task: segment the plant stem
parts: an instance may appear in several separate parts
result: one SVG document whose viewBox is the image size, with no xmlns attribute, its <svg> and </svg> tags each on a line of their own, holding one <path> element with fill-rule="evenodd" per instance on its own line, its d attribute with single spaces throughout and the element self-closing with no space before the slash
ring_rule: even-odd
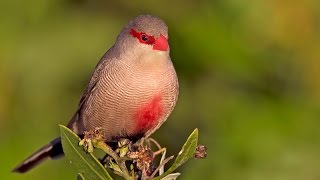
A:
<svg viewBox="0 0 320 180">
<path fill-rule="evenodd" d="M 112 148 L 105 143 L 101 141 L 96 143 L 96 148 L 98 148 L 102 150 L 113 158 L 119 166 L 122 172 L 122 177 L 127 180 L 131 180 L 135 178 L 131 176 L 130 175 L 127 168 L 125 164 L 125 158 L 120 158 L 112 149 Z"/>
<path fill-rule="evenodd" d="M 152 179 L 160 169 L 161 168 L 172 159 L 175 157 L 173 156 L 171 156 L 167 158 L 163 161 L 162 162 L 152 174 L 149 178 L 150 179 Z"/>
</svg>

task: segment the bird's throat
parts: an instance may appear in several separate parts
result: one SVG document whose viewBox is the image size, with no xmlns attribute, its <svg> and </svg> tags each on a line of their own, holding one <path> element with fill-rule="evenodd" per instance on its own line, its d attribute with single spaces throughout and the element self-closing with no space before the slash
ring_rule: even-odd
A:
<svg viewBox="0 0 320 180">
<path fill-rule="evenodd" d="M 144 132 L 156 127 L 160 118 L 163 114 L 163 105 L 161 101 L 161 96 L 159 95 L 155 95 L 149 102 L 143 105 L 139 108 L 137 110 L 134 116 L 134 120 L 136 121 L 136 131 L 139 132 Z"/>
</svg>

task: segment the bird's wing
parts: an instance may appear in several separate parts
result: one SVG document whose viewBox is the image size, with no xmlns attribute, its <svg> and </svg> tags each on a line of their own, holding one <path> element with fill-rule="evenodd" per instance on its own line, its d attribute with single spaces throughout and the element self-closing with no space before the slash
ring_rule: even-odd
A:
<svg viewBox="0 0 320 180">
<path fill-rule="evenodd" d="M 97 84 L 101 78 L 102 76 L 102 74 L 101 74 L 103 70 L 106 67 L 107 63 L 111 61 L 111 59 L 118 57 L 114 55 L 114 47 L 111 47 L 103 56 L 100 60 L 95 68 L 95 69 L 85 90 L 80 100 L 78 108 L 78 110 L 79 112 L 87 100 L 94 91 Z"/>
<path fill-rule="evenodd" d="M 83 132 L 81 132 L 81 128 L 78 127 L 78 121 L 81 115 L 82 109 L 83 109 L 86 102 L 89 98 L 91 94 L 95 91 L 95 88 L 101 77 L 101 74 L 103 70 L 105 67 L 108 58 L 107 57 L 107 52 L 101 59 L 97 65 L 92 75 L 91 76 L 90 80 L 80 100 L 77 111 L 76 112 L 70 121 L 67 126 L 68 127 L 78 134 Z"/>
<path fill-rule="evenodd" d="M 104 56 L 99 62 L 96 67 L 94 72 L 93 73 L 87 86 L 80 100 L 78 109 L 80 110 L 81 109 L 83 105 L 90 96 L 94 91 L 97 83 L 98 83 L 99 79 L 100 79 L 102 70 L 103 70 L 106 63 L 106 60 Z"/>
</svg>

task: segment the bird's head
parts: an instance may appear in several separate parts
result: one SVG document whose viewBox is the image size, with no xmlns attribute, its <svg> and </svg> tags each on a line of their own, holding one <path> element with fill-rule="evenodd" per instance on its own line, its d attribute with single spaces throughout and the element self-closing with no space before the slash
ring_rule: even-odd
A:
<svg viewBox="0 0 320 180">
<path fill-rule="evenodd" d="M 169 52 L 168 37 L 168 29 L 165 23 L 159 18 L 149 15 L 141 15 L 130 21 L 126 27 L 124 28 L 119 36 L 117 41 L 122 41 L 121 44 L 125 43 L 127 47 L 126 48 L 144 49 L 150 52 L 149 50 L 156 51 Z"/>
</svg>

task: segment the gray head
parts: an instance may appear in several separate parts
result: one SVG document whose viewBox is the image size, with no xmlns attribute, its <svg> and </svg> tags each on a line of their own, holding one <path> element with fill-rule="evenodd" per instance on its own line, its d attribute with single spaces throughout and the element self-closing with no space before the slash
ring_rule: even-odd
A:
<svg viewBox="0 0 320 180">
<path fill-rule="evenodd" d="M 167 52 L 169 50 L 168 39 L 168 29 L 165 23 L 160 18 L 149 15 L 140 15 L 129 22 L 118 37 L 115 46 L 119 45 L 123 47 L 120 48 L 135 48 L 148 50 L 161 51 Z"/>
</svg>

